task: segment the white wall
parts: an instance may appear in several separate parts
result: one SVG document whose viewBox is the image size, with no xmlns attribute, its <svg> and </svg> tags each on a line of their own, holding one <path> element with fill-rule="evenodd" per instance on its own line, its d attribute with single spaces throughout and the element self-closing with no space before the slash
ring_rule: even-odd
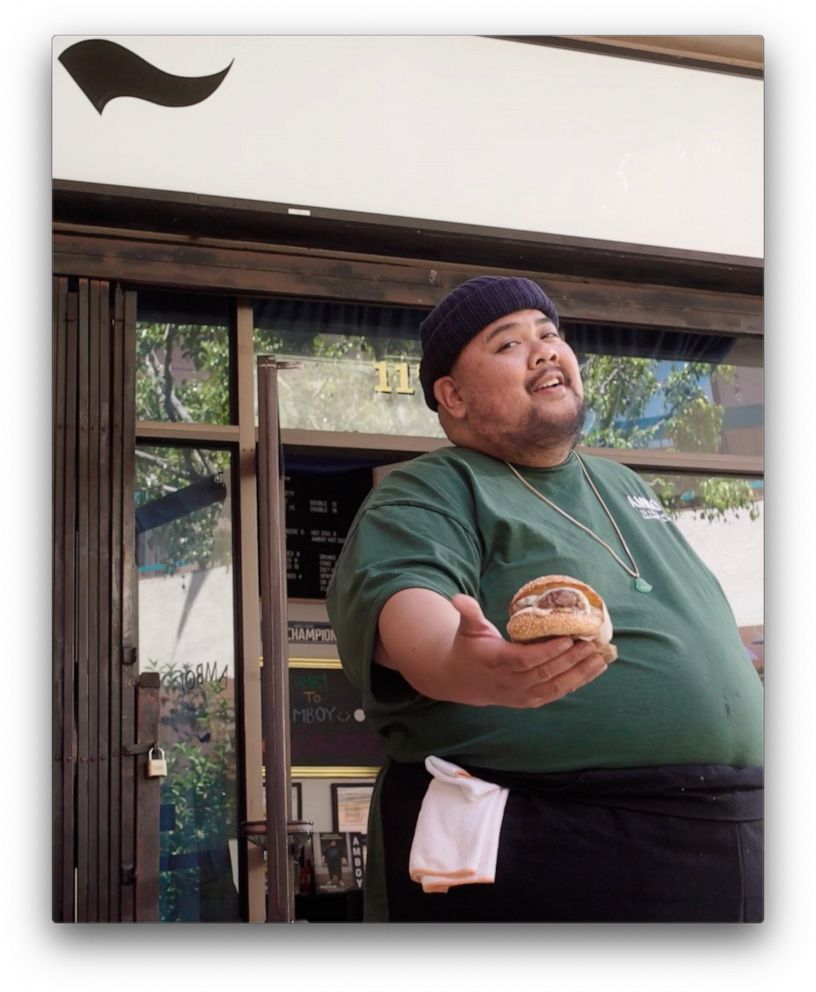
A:
<svg viewBox="0 0 816 992">
<path fill-rule="evenodd" d="M 140 670 L 146 670 L 152 661 L 160 666 L 175 665 L 182 671 L 186 665 L 193 672 L 198 665 L 209 666 L 215 663 L 219 677 L 226 671 L 228 679 L 234 679 L 233 575 L 230 567 L 221 566 L 201 572 L 141 578 L 138 583 L 139 659 Z"/>
<path fill-rule="evenodd" d="M 764 625 L 764 500 L 753 504 L 760 514 L 757 520 L 751 521 L 746 511 L 730 512 L 725 519 L 712 522 L 697 517 L 693 511 L 682 511 L 675 522 L 684 536 L 718 579 L 731 605 L 738 627 Z"/>
<path fill-rule="evenodd" d="M 758 80 L 477 37 L 393 36 L 143 37 L 111 38 L 170 74 L 204 76 L 233 65 L 219 89 L 203 103 L 187 108 L 166 108 L 129 97 L 115 99 L 99 114 L 56 58 L 80 37 L 56 37 L 53 48 L 53 168 L 54 178 L 197 193 L 479 225 L 757 257 L 763 255 L 763 85 Z"/>
</svg>

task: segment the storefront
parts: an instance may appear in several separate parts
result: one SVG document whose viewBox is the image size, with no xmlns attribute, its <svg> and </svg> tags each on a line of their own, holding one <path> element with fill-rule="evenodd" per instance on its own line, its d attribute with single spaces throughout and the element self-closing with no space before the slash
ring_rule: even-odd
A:
<svg viewBox="0 0 816 992">
<path fill-rule="evenodd" d="M 642 513 L 671 513 L 722 582 L 757 668 L 762 665 L 762 82 L 743 65 L 715 71 L 488 38 L 165 38 L 57 39 L 54 46 L 54 919 L 59 920 L 271 920 L 268 881 L 303 919 L 357 919 L 365 855 L 365 805 L 383 752 L 339 666 L 323 602 L 334 562 L 358 505 L 388 466 L 447 443 L 418 386 L 419 321 L 452 287 L 479 273 L 521 273 L 542 283 L 558 305 L 569 340 L 581 356 L 590 409 L 584 446 L 644 473 L 661 498 Z M 273 693 L 262 661 L 269 638 L 280 642 L 286 683 Z M 273 751 L 286 767 L 265 802 L 264 763 Z M 281 511 L 258 492 L 273 491 L 280 471 Z M 167 763 L 166 774 L 148 778 L 148 764 L 163 757 Z M 264 429 L 270 399 L 280 432 Z M 268 846 L 270 829 L 300 823 Z M 261 632 L 281 602 L 276 631 Z M 267 588 L 275 567 L 281 589 Z"/>
</svg>

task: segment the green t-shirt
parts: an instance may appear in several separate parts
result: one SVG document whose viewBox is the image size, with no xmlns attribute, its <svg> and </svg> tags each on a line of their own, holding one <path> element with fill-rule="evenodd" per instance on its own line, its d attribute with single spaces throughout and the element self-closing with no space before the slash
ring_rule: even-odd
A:
<svg viewBox="0 0 816 992">
<path fill-rule="evenodd" d="M 468 449 L 449 448 L 420 457 L 393 471 L 369 497 L 353 522 L 328 591 L 327 604 L 345 673 L 361 691 L 367 719 L 384 738 L 387 753 L 397 761 L 421 762 L 432 754 L 479 767 L 524 772 L 693 764 L 761 765 L 762 761 L 762 687 L 737 633 L 732 613 L 718 582 L 663 513 L 653 494 L 636 474 L 608 459 L 583 459 L 652 590 L 648 595 L 634 590 L 633 580 L 604 548 L 528 491 L 502 462 Z M 526 581 L 543 574 L 567 574 L 590 583 L 607 601 L 619 657 L 600 678 L 563 699 L 539 708 L 477 707 L 431 700 L 414 691 L 401 676 L 371 661 L 379 614 L 387 599 L 402 588 L 423 587 L 449 597 L 461 591 L 478 598 L 485 614 L 504 634 L 511 597 Z M 608 519 L 585 480 L 574 455 L 555 469 L 521 470 L 530 483 L 598 535 L 627 560 Z M 365 887 L 366 921 L 388 920 L 378 780 L 371 808 Z"/>
<path fill-rule="evenodd" d="M 635 473 L 608 459 L 584 457 L 587 469 L 615 519 L 645 579 L 654 587 L 648 594 L 634 590 L 632 578 L 603 547 L 528 491 L 501 461 L 467 449 L 451 448 L 424 455 L 391 472 L 364 504 L 351 527 L 328 592 L 327 603 L 344 670 L 361 692 L 369 724 L 383 736 L 387 753 L 398 761 L 421 762 L 429 753 L 481 767 L 527 772 L 705 763 L 745 766 L 762 764 L 762 686 L 738 635 L 733 615 L 718 582 L 660 508 L 652 492 Z M 533 710 L 432 701 L 414 691 L 399 674 L 371 662 L 379 613 L 387 599 L 402 588 L 425 587 L 449 597 L 461 591 L 478 598 L 488 619 L 504 634 L 509 601 L 519 587 L 536 576 L 553 573 L 570 575 L 590 583 L 604 597 L 612 620 L 618 658 L 601 678 L 559 701 Z M 548 469 L 521 469 L 525 479 L 609 544 L 625 562 L 627 558 L 601 505 L 583 478 L 577 458 L 573 454 L 561 465 Z"/>
</svg>

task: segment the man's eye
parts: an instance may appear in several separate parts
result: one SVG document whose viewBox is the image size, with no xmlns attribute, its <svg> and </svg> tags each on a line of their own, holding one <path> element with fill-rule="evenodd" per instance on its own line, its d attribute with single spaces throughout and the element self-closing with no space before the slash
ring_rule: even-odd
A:
<svg viewBox="0 0 816 992">
<path fill-rule="evenodd" d="M 509 349 L 514 347 L 519 343 L 515 340 L 510 340 L 502 343 L 498 349 L 498 353 Z"/>
</svg>

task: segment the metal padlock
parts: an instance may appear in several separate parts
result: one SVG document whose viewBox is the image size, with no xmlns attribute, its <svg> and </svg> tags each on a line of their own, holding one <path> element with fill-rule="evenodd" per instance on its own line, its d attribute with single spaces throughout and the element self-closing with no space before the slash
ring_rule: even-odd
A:
<svg viewBox="0 0 816 992">
<path fill-rule="evenodd" d="M 148 754 L 146 772 L 148 778 L 163 777 L 168 775 L 167 763 L 164 752 L 158 745 L 154 745 L 150 750 Z M 158 757 L 153 756 L 158 752 Z"/>
</svg>

